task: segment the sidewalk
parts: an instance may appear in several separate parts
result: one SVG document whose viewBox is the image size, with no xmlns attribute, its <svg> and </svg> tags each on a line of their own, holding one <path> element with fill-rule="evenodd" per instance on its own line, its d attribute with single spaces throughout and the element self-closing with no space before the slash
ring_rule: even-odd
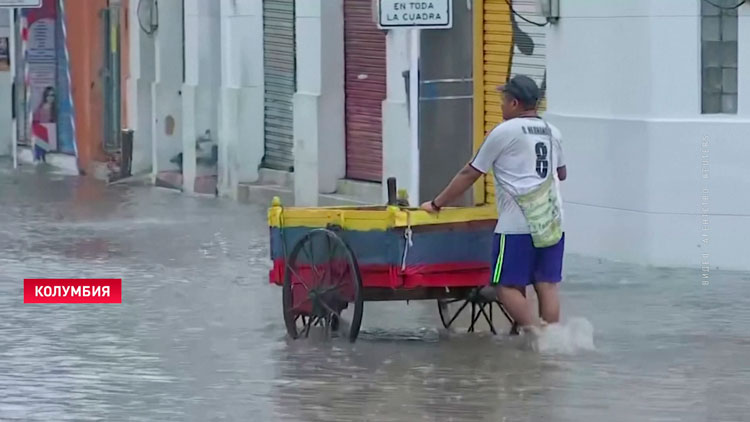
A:
<svg viewBox="0 0 750 422">
<path fill-rule="evenodd" d="M 34 163 L 32 149 L 24 146 L 18 146 L 18 166 L 31 166 L 41 164 L 45 164 L 67 175 L 79 175 L 79 172 L 76 157 L 71 155 L 56 153 L 46 153 L 46 163 Z M 8 160 L 12 160 L 11 156 Z"/>
<path fill-rule="evenodd" d="M 259 181 L 254 183 L 240 183 L 237 188 L 237 202 L 248 204 L 270 204 L 275 196 L 281 197 L 282 203 L 289 205 L 295 205 L 294 190 L 294 174 L 276 170 L 262 169 Z M 335 193 L 318 195 L 318 206 L 364 206 L 382 203 L 382 189 L 381 184 L 377 183 L 346 180 L 340 180 Z M 125 179 L 110 181 L 109 170 L 105 164 L 100 164 L 91 176 L 98 180 L 114 184 L 145 184 L 156 187 L 168 188 L 180 190 L 182 183 L 182 175 L 175 172 L 160 172 L 155 181 L 151 174 L 134 175 Z M 19 146 L 18 155 L 18 166 L 25 166 L 45 165 L 64 175 L 80 175 L 77 165 L 76 157 L 69 155 L 49 152 L 46 156 L 46 163 L 34 163 L 31 148 Z M 196 193 L 201 195 L 214 194 L 216 180 L 212 178 L 197 178 L 196 183 Z M 10 156 L 7 162 L 11 162 Z"/>
<path fill-rule="evenodd" d="M 294 190 L 294 174 L 282 171 L 266 169 L 262 169 L 259 181 L 255 183 L 242 183 L 238 185 L 237 200 L 242 203 L 249 203 L 270 204 L 274 196 L 279 196 L 283 204 L 290 205 L 295 205 Z M 318 206 L 362 206 L 382 203 L 382 188 L 380 183 L 363 182 L 348 180 L 339 180 L 336 193 L 318 195 Z"/>
</svg>

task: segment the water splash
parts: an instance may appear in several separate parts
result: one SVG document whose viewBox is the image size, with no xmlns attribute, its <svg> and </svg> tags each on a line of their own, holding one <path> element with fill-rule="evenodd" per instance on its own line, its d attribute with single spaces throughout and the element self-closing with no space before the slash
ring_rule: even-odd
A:
<svg viewBox="0 0 750 422">
<path fill-rule="evenodd" d="M 585 318 L 577 317 L 569 320 L 569 321 L 557 324 L 551 324 L 533 334 L 532 346 L 534 350 L 544 354 L 574 354 L 585 351 L 591 351 L 595 350 L 594 339 L 594 326 Z"/>
</svg>

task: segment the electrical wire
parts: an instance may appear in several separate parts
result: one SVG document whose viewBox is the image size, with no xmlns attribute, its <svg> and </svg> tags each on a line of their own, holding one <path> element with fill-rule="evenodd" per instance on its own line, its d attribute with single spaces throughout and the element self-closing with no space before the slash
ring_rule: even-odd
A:
<svg viewBox="0 0 750 422">
<path fill-rule="evenodd" d="M 624 16 L 604 16 L 600 17 L 592 16 L 566 16 L 567 19 L 574 19 L 581 18 L 585 19 L 606 18 L 606 19 L 613 18 L 630 18 L 653 17 L 649 15 L 630 15 Z M 546 26 L 550 22 L 542 23 L 532 21 L 518 13 L 513 7 L 510 0 L 504 0 L 509 7 L 511 12 L 520 19 L 530 24 L 542 27 Z M 731 7 L 721 6 L 710 0 L 701 0 L 721 10 L 735 10 L 747 3 L 747 0 L 743 0 L 739 3 Z M 685 17 L 689 15 L 663 15 L 655 17 Z"/>
<path fill-rule="evenodd" d="M 738 4 L 734 6 L 729 7 L 721 6 L 717 4 L 716 4 L 710 0 L 702 0 L 709 4 L 719 9 L 724 10 L 734 10 L 740 7 L 744 4 L 745 4 L 747 0 L 743 0 Z"/>
<path fill-rule="evenodd" d="M 516 16 L 526 22 L 533 25 L 540 27 L 544 27 L 544 26 L 548 25 L 548 22 L 542 23 L 532 21 L 528 19 L 516 12 L 512 5 L 510 0 L 505 0 L 506 3 L 509 7 L 511 12 Z M 743 0 L 744 3 L 745 0 Z"/>
</svg>

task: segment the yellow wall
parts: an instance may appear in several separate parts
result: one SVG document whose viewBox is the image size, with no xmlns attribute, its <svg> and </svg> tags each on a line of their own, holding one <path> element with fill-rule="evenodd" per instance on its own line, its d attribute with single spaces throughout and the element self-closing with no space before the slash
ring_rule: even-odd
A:
<svg viewBox="0 0 750 422">
<path fill-rule="evenodd" d="M 474 91 L 474 113 L 475 117 L 474 128 L 474 151 L 478 150 L 487 134 L 502 120 L 500 108 L 500 95 L 495 89 L 507 80 L 509 74 L 513 47 L 512 28 L 510 17 L 510 10 L 505 0 L 479 0 L 475 3 L 474 36 L 474 72 L 475 78 Z M 475 201 L 478 204 L 494 202 L 494 191 L 491 175 L 486 175 L 475 188 Z"/>
</svg>

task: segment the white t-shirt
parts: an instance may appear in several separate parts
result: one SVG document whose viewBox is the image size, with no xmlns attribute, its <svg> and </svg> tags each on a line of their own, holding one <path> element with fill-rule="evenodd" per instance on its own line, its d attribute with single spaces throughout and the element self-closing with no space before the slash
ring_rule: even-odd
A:
<svg viewBox="0 0 750 422">
<path fill-rule="evenodd" d="M 556 169 L 565 165 L 561 144 L 561 132 L 549 123 L 552 134 L 552 140 L 547 134 L 545 123 L 540 117 L 521 117 L 508 120 L 495 127 L 487 137 L 471 164 L 477 170 L 485 174 L 492 170 L 494 174 L 496 197 L 499 217 L 495 232 L 507 234 L 525 234 L 530 232 L 527 222 L 521 210 L 511 195 L 507 191 L 512 192 L 515 196 L 525 194 L 537 187 L 548 177 L 555 177 L 555 187 L 558 191 L 559 205 L 562 219 L 562 199 L 559 193 L 559 182 Z M 553 147 L 551 164 L 549 151 L 551 143 Z"/>
</svg>

